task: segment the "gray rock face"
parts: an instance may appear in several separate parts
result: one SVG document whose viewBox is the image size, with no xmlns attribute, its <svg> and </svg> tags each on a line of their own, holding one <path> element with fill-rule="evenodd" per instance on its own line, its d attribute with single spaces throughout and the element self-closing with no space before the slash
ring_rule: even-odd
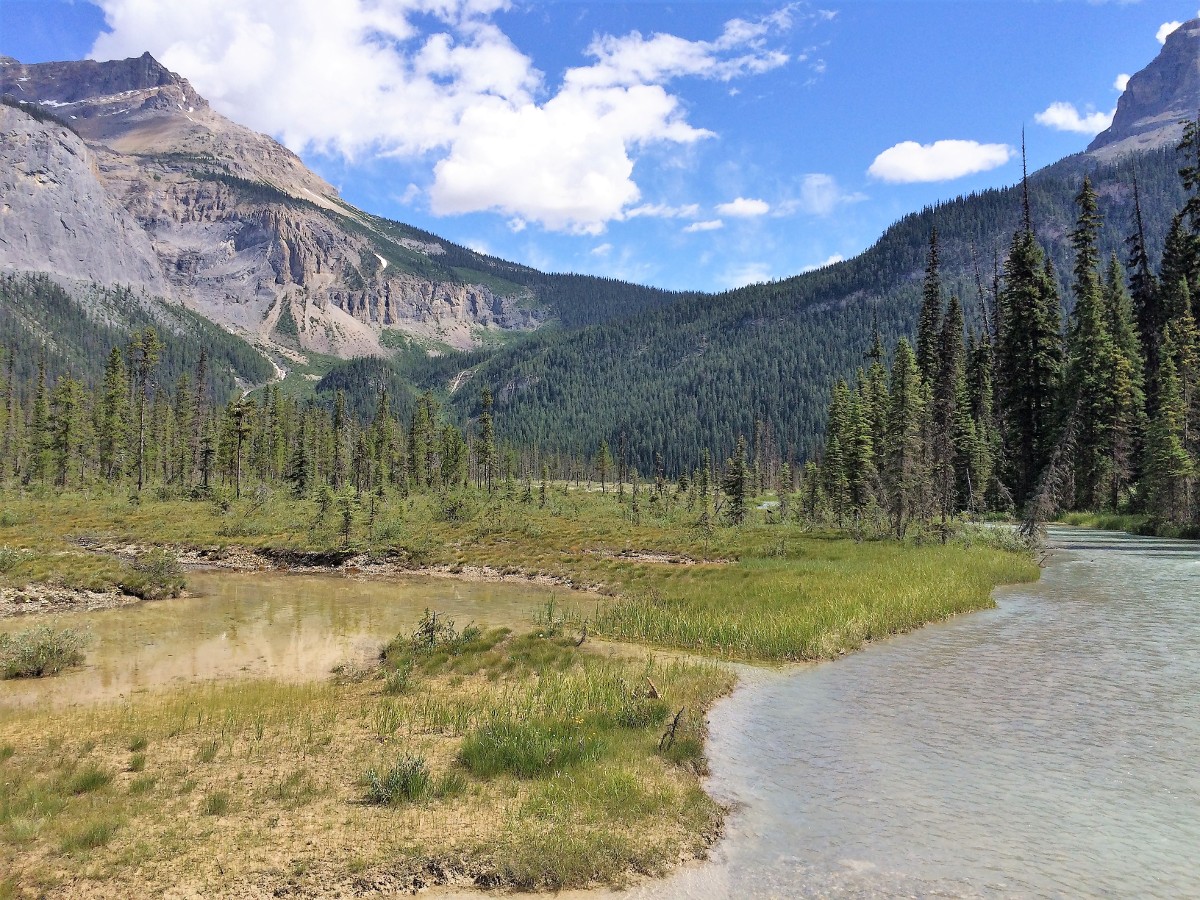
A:
<svg viewBox="0 0 1200 900">
<path fill-rule="evenodd" d="M 1182 133 L 1181 120 L 1195 118 L 1200 107 L 1200 18 L 1185 23 L 1168 36 L 1160 53 L 1147 67 L 1131 77 L 1125 91 L 1119 100 L 1112 125 L 1094 139 L 1088 148 L 1089 154 L 1101 159 L 1113 159 L 1131 152 L 1143 151 L 1177 143 Z"/>
<path fill-rule="evenodd" d="M 188 83 L 149 57 L 102 63 L 89 61 L 26 65 L 0 58 L 0 92 L 54 114 L 78 133 L 53 122 L 42 122 L 11 106 L 0 106 L 0 267 L 53 273 L 107 285 L 135 285 L 180 302 L 259 343 L 348 356 L 381 353 L 381 329 L 394 327 L 460 347 L 472 344 L 476 328 L 535 328 L 539 321 L 516 297 L 498 296 L 486 285 L 428 279 L 387 261 L 443 255 L 442 245 L 387 235 L 367 216 L 342 202 L 335 191 L 282 145 L 216 114 Z"/>
<path fill-rule="evenodd" d="M 106 284 L 136 284 L 161 295 L 170 292 L 148 236 L 131 214 L 111 196 L 101 180 L 97 157 L 79 137 L 64 127 L 40 123 L 10 107 L 0 105 L 0 262 L 7 268 L 44 271 L 69 278 L 90 280 Z"/>
</svg>

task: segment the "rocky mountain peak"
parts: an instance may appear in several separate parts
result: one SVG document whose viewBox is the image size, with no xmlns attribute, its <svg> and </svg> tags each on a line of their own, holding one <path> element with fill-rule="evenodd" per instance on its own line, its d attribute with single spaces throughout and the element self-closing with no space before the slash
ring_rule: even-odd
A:
<svg viewBox="0 0 1200 900">
<path fill-rule="evenodd" d="M 0 59 L 0 90 L 21 100 L 59 106 L 76 105 L 91 101 L 101 101 L 114 96 L 147 92 L 174 86 L 193 106 L 208 105 L 182 77 L 171 72 L 147 52 L 140 57 L 102 62 L 88 60 L 24 65 L 12 58 Z"/>
<path fill-rule="evenodd" d="M 1112 125 L 1094 139 L 1087 149 L 1090 154 L 1102 159 L 1111 159 L 1133 152 L 1152 149 L 1176 143 L 1182 132 L 1181 120 L 1195 118 L 1200 107 L 1200 18 L 1186 22 L 1169 35 L 1157 57 L 1146 67 L 1131 77 L 1125 91 L 1119 100 Z"/>
</svg>

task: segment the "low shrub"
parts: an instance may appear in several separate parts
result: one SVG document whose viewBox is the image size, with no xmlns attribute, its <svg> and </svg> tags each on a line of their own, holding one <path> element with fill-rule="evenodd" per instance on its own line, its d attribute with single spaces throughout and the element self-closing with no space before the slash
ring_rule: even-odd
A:
<svg viewBox="0 0 1200 900">
<path fill-rule="evenodd" d="M 127 593 L 145 600 L 155 600 L 179 596 L 186 585 L 186 581 L 177 559 L 173 554 L 161 549 L 155 549 L 141 555 L 126 571 L 119 582 L 121 589 Z"/>
<path fill-rule="evenodd" d="M 84 656 L 83 650 L 88 640 L 86 633 L 70 628 L 59 629 L 48 625 L 44 625 L 14 634 L 0 634 L 0 677 L 7 679 L 27 677 L 39 677 L 56 674 L 64 669 L 82 664 Z"/>
<path fill-rule="evenodd" d="M 88 822 L 67 834 L 62 843 L 62 852 L 67 852 L 96 849 L 109 843 L 119 828 L 119 823 L 115 821 L 106 819 L 101 819 Z"/>
<path fill-rule="evenodd" d="M 375 769 L 368 770 L 365 777 L 368 790 L 368 800 L 373 803 L 383 805 L 390 805 L 406 801 L 413 801 L 427 798 L 433 791 L 434 783 L 422 756 L 405 754 L 391 769 L 382 775 Z"/>
<path fill-rule="evenodd" d="M 80 795 L 93 792 L 102 788 L 109 784 L 112 779 L 112 774 L 91 764 L 69 778 L 65 786 L 67 792 L 74 795 Z"/>
<path fill-rule="evenodd" d="M 645 728 L 661 725 L 669 712 L 668 704 L 663 699 L 631 695 L 624 700 L 615 717 L 617 724 L 623 727 L 632 729 Z"/>
</svg>

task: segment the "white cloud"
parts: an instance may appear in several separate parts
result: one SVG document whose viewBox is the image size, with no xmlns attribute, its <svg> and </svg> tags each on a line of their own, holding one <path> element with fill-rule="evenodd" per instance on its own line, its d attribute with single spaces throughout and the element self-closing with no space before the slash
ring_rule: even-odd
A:
<svg viewBox="0 0 1200 900">
<path fill-rule="evenodd" d="M 698 216 L 700 209 L 699 205 L 694 203 L 680 206 L 673 206 L 666 204 L 644 204 L 624 211 L 624 218 L 629 219 L 642 217 L 661 218 L 694 218 Z"/>
<path fill-rule="evenodd" d="M 913 141 L 901 142 L 879 154 L 868 170 L 868 174 L 880 180 L 895 183 L 935 182 L 949 180 L 993 169 L 1008 162 L 1014 155 L 1014 149 L 1004 144 L 984 144 L 969 140 L 941 140 L 925 146 Z"/>
<path fill-rule="evenodd" d="M 823 261 L 818 263 L 805 266 L 800 270 L 803 273 L 814 271 L 844 261 L 844 256 L 840 254 L 833 254 Z"/>
<path fill-rule="evenodd" d="M 1108 112 L 1093 111 L 1082 113 L 1070 102 L 1053 102 L 1048 108 L 1035 114 L 1034 119 L 1038 123 L 1056 130 L 1078 133 L 1094 136 L 1107 128 L 1111 125 L 1115 110 Z"/>
<path fill-rule="evenodd" d="M 403 205 L 410 205 L 421 196 L 421 190 L 419 186 L 413 183 L 409 183 L 403 193 L 399 195 L 395 195 L 394 198 L 397 202 Z"/>
<path fill-rule="evenodd" d="M 772 279 L 771 269 L 764 263 L 758 262 L 747 262 L 735 265 L 725 270 L 719 278 L 720 283 L 725 287 L 730 289 L 766 282 Z"/>
<path fill-rule="evenodd" d="M 787 204 L 781 205 L 778 211 L 784 213 L 799 211 L 812 215 L 821 216 L 829 215 L 840 206 L 865 199 L 865 195 L 858 192 L 848 192 L 842 189 L 834 177 L 824 173 L 810 173 L 803 176 L 796 199 Z"/>
<path fill-rule="evenodd" d="M 750 218 L 757 217 L 767 214 L 770 210 L 770 205 L 761 199 L 738 197 L 732 201 L 726 203 L 718 204 L 715 208 L 719 214 L 739 218 Z"/>
<path fill-rule="evenodd" d="M 715 220 L 709 220 L 696 222 L 682 229 L 686 233 L 693 233 L 717 230 L 723 228 L 724 224 L 722 220 L 719 219 Z"/>
<path fill-rule="evenodd" d="M 590 253 L 596 256 L 605 257 L 609 255 L 613 249 L 613 245 L 610 243 L 603 243 L 591 249 Z"/>
<path fill-rule="evenodd" d="M 1179 21 L 1169 21 L 1162 24 L 1159 28 L 1156 34 L 1157 41 L 1161 44 L 1165 44 L 1166 38 L 1183 24 Z"/>
<path fill-rule="evenodd" d="M 290 148 L 340 156 L 391 155 L 430 162 L 434 181 L 426 190 L 432 212 L 443 215 L 488 210 L 554 230 L 594 234 L 637 208 L 641 190 L 633 178 L 634 162 L 648 145 L 688 146 L 713 134 L 688 122 L 687 110 L 667 86 L 674 78 L 691 77 L 728 82 L 784 66 L 790 58 L 773 43 L 800 15 L 791 7 L 755 20 L 730 19 L 715 39 L 694 41 L 667 34 L 597 35 L 586 50 L 590 63 L 568 70 L 554 86 L 495 24 L 495 13 L 510 7 L 510 0 L 293 0 L 188 0 L 93 0 L 103 9 L 108 30 L 97 38 L 91 55 L 101 59 L 137 56 L 147 49 L 168 67 L 184 75 L 224 115 L 281 138 Z"/>
<path fill-rule="evenodd" d="M 1120 92 L 1124 92 L 1128 85 L 1131 76 L 1123 73 L 1117 76 L 1113 85 L 1114 89 Z"/>
</svg>

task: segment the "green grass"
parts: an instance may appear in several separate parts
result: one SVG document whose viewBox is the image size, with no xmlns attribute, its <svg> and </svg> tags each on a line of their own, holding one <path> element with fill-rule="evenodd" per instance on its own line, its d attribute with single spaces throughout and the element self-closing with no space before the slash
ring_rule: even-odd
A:
<svg viewBox="0 0 1200 900">
<path fill-rule="evenodd" d="M 1065 514 L 1062 518 L 1062 523 L 1072 526 L 1133 533 L 1141 533 L 1147 524 L 1148 518 L 1143 514 L 1096 513 L 1084 512 L 1072 512 Z"/>
<path fill-rule="evenodd" d="M 151 894 L 176 888 L 179 870 L 211 891 L 262 872 L 264 853 L 313 860 L 313 847 L 335 848 L 295 877 L 310 888 L 344 876 L 352 860 L 356 871 L 390 871 L 405 859 L 449 861 L 504 884 L 561 888 L 666 867 L 682 855 L 701 851 L 721 814 L 699 787 L 703 761 L 658 752 L 667 708 L 697 710 L 683 729 L 701 747 L 704 709 L 733 683 L 732 674 L 712 664 L 609 657 L 575 647 L 575 636 L 561 619 L 551 635 L 460 627 L 431 612 L 417 633 L 397 635 L 376 673 L 301 685 L 257 680 L 189 686 L 94 708 L 0 709 L 7 758 L 0 769 L 0 869 L 52 888 L 100 871 L 117 892 Z M 387 672 L 399 664 L 409 668 L 409 690 L 387 693 Z M 649 697 L 651 681 L 662 699 Z"/>
<path fill-rule="evenodd" d="M 522 778 L 542 777 L 597 759 L 603 751 L 603 745 L 594 732 L 589 733 L 582 723 L 545 719 L 529 721 L 515 721 L 507 716 L 499 715 L 496 720 L 468 733 L 459 754 L 459 760 L 468 771 L 477 776 L 485 778 L 507 773 Z"/>
<path fill-rule="evenodd" d="M 325 683 L 291 684 L 255 680 L 187 687 L 95 708 L 0 710 L 7 760 L 0 752 L 0 868 L 52 885 L 95 871 L 138 894 L 173 889 L 163 866 L 176 859 L 197 885 L 219 886 L 271 870 L 264 853 L 311 861 L 315 845 L 326 863 L 307 865 L 292 889 L 314 888 L 345 872 L 386 871 L 404 859 L 451 860 L 482 877 L 511 887 L 554 889 L 616 879 L 630 871 L 657 872 L 702 849 L 719 828 L 721 812 L 702 792 L 706 708 L 733 683 L 732 674 L 714 663 L 634 660 L 589 652 L 598 636 L 736 659 L 769 661 L 827 658 L 934 620 L 988 606 L 994 585 L 1037 577 L 1030 554 L 994 544 L 993 536 L 966 531 L 948 544 L 865 541 L 756 518 L 743 527 L 701 529 L 685 498 L 645 499 L 638 524 L 614 496 L 553 484 L 545 504 L 521 502 L 520 484 L 489 497 L 466 490 L 443 497 L 386 495 L 370 518 L 356 511 L 349 549 L 402 566 L 486 567 L 499 574 L 549 577 L 599 590 L 544 610 L 531 634 L 450 621 L 430 612 L 416 632 L 389 641 L 377 671 Z M 0 547 L 12 548 L 0 583 L 116 584 L 129 566 L 81 548 L 79 537 L 112 544 L 221 548 L 321 554 L 343 551 L 343 537 L 313 499 L 297 500 L 275 488 L 244 499 L 205 502 L 90 494 L 0 496 Z M 672 740 L 663 735 L 682 709 Z M 92 787 L 74 794 L 73 778 Z"/>
</svg>

